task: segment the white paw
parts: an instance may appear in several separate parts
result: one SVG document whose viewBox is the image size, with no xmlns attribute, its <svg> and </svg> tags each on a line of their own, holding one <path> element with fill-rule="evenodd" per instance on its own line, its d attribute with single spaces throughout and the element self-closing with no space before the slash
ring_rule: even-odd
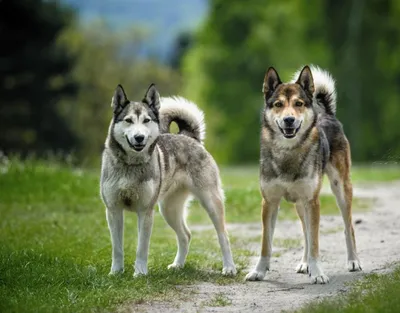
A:
<svg viewBox="0 0 400 313">
<path fill-rule="evenodd" d="M 298 273 L 302 273 L 304 274 L 308 273 L 308 263 L 304 262 L 302 262 L 298 264 L 296 268 L 296 272 Z"/>
<path fill-rule="evenodd" d="M 311 260 L 310 262 L 309 260 L 309 265 L 308 269 L 309 271 L 309 275 L 311 279 L 311 283 L 314 284 L 324 284 L 329 283 L 329 278 L 325 275 L 324 274 L 322 269 L 319 264 L 320 263 L 315 260 Z"/>
<path fill-rule="evenodd" d="M 361 271 L 362 269 L 360 261 L 356 260 L 349 260 L 347 266 L 347 267 L 350 272 Z"/>
<path fill-rule="evenodd" d="M 235 276 L 237 273 L 237 271 L 234 265 L 230 265 L 232 266 L 225 266 L 222 271 L 222 275 L 227 276 Z"/>
<path fill-rule="evenodd" d="M 183 264 L 179 264 L 174 262 L 174 263 L 171 264 L 167 266 L 167 268 L 172 270 L 179 269 L 183 268 L 184 265 Z"/>
<path fill-rule="evenodd" d="M 312 276 L 311 274 L 311 283 L 314 284 L 325 284 L 329 283 L 329 277 L 323 274 L 318 276 Z"/>
<path fill-rule="evenodd" d="M 124 268 L 122 267 L 118 268 L 111 268 L 111 269 L 108 275 L 111 276 L 121 274 L 124 272 Z"/>
<path fill-rule="evenodd" d="M 147 262 L 142 261 L 138 260 L 136 260 L 135 265 L 134 277 L 136 277 L 142 275 L 147 275 L 148 272 L 147 267 Z"/>
<path fill-rule="evenodd" d="M 245 280 L 250 281 L 260 281 L 264 279 L 266 272 L 267 271 L 261 271 L 253 270 L 246 275 Z"/>
</svg>

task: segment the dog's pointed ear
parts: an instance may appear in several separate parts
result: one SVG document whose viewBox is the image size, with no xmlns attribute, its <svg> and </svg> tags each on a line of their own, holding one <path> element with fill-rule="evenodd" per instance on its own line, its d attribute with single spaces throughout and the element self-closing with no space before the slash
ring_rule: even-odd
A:
<svg viewBox="0 0 400 313">
<path fill-rule="evenodd" d="M 128 100 L 124 90 L 122 86 L 120 85 L 117 86 L 112 99 L 111 105 L 113 109 L 114 113 L 124 108 L 129 101 Z"/>
<path fill-rule="evenodd" d="M 299 76 L 296 82 L 298 84 L 307 92 L 311 95 L 313 95 L 315 89 L 314 87 L 314 83 L 312 74 L 311 70 L 309 66 L 305 66 L 301 71 Z"/>
<path fill-rule="evenodd" d="M 267 71 L 264 78 L 263 88 L 262 90 L 265 94 L 270 93 L 272 93 L 277 87 L 279 85 L 282 83 L 276 70 L 272 67 L 270 67 Z"/>
<path fill-rule="evenodd" d="M 158 111 L 160 107 L 160 95 L 155 86 L 155 84 L 151 84 L 148 89 L 144 97 L 143 102 L 147 103 L 152 109 Z"/>
</svg>

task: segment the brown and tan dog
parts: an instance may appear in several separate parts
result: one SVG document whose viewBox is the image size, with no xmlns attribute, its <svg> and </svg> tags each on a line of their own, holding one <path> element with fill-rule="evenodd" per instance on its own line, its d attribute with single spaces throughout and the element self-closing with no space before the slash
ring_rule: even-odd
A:
<svg viewBox="0 0 400 313">
<path fill-rule="evenodd" d="M 329 279 L 324 273 L 319 261 L 319 237 L 320 205 L 319 196 L 324 173 L 328 176 L 331 186 L 344 220 L 349 271 L 359 271 L 361 267 L 357 254 L 351 213 L 352 199 L 352 186 L 350 178 L 351 157 L 349 143 L 345 135 L 341 124 L 336 117 L 336 94 L 334 81 L 329 73 L 316 67 L 305 66 L 301 71 L 296 73 L 294 80 L 289 83 L 282 83 L 275 69 L 271 67 L 267 72 L 264 80 L 263 89 L 265 103 L 262 118 L 260 172 L 260 184 L 262 196 L 262 221 L 263 227 L 261 256 L 256 266 L 245 278 L 250 281 L 262 280 L 270 266 L 273 234 L 279 205 L 282 198 L 294 203 L 303 227 L 305 243 L 304 256 L 295 270 L 299 273 L 308 273 L 312 283 L 328 283 Z"/>
</svg>

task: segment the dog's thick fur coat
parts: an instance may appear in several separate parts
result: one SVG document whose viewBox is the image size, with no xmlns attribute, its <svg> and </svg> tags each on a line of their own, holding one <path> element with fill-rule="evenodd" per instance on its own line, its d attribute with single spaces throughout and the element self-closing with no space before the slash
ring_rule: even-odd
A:
<svg viewBox="0 0 400 313">
<path fill-rule="evenodd" d="M 295 74 L 295 78 L 289 83 L 282 83 L 275 69 L 271 68 L 267 71 L 264 81 L 263 89 L 265 104 L 262 116 L 260 169 L 260 185 L 262 196 L 262 223 L 263 227 L 261 255 L 255 268 L 246 276 L 246 280 L 262 280 L 270 266 L 273 234 L 280 202 L 282 198 L 294 203 L 303 228 L 305 245 L 303 258 L 295 270 L 299 273 L 308 273 L 313 283 L 326 283 L 330 281 L 324 273 L 319 260 L 319 240 L 320 203 L 319 197 L 323 176 L 326 172 L 344 220 L 348 262 L 348 270 L 353 271 L 362 270 L 357 254 L 351 214 L 352 198 L 352 186 L 350 178 L 351 157 L 349 143 L 344 134 L 341 123 L 336 119 L 336 94 L 334 81 L 330 74 L 317 67 L 310 68 L 307 66 Z"/>
<path fill-rule="evenodd" d="M 216 229 L 223 256 L 223 274 L 228 275 L 236 274 L 225 224 L 224 209 L 224 196 L 217 166 L 211 155 L 207 152 L 202 143 L 205 135 L 204 115 L 194 103 L 182 98 L 161 98 L 154 85 L 151 85 L 142 101 L 138 102 L 129 101 L 122 87 L 118 85 L 112 101 L 114 115 L 110 125 L 102 160 L 101 183 L 101 195 L 106 207 L 106 214 L 112 242 L 112 259 L 111 274 L 124 271 L 123 244 L 123 209 L 136 212 L 138 216 L 138 244 L 133 275 L 148 274 L 147 262 L 151 231 L 152 231 L 154 206 L 158 201 L 161 214 L 177 235 L 178 250 L 175 259 L 169 268 L 178 268 L 183 266 L 188 252 L 191 235 L 185 220 L 185 211 L 190 195 L 196 196 L 209 215 Z M 179 127 L 179 134 L 170 134 L 169 130 L 171 122 L 176 122 Z"/>
</svg>

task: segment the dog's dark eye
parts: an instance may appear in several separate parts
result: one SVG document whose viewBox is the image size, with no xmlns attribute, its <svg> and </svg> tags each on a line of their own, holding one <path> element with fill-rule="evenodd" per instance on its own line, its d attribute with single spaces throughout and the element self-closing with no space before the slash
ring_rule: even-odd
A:
<svg viewBox="0 0 400 313">
<path fill-rule="evenodd" d="M 303 106 L 303 102 L 297 101 L 295 104 L 295 106 L 299 107 Z"/>
<path fill-rule="evenodd" d="M 130 118 L 126 118 L 125 121 L 126 122 L 128 123 L 133 124 L 133 120 Z"/>
<path fill-rule="evenodd" d="M 275 101 L 274 106 L 278 108 L 282 107 L 282 103 L 280 102 L 276 102 Z"/>
<path fill-rule="evenodd" d="M 143 123 L 147 123 L 151 121 L 149 118 L 145 118 L 143 121 Z"/>
</svg>

